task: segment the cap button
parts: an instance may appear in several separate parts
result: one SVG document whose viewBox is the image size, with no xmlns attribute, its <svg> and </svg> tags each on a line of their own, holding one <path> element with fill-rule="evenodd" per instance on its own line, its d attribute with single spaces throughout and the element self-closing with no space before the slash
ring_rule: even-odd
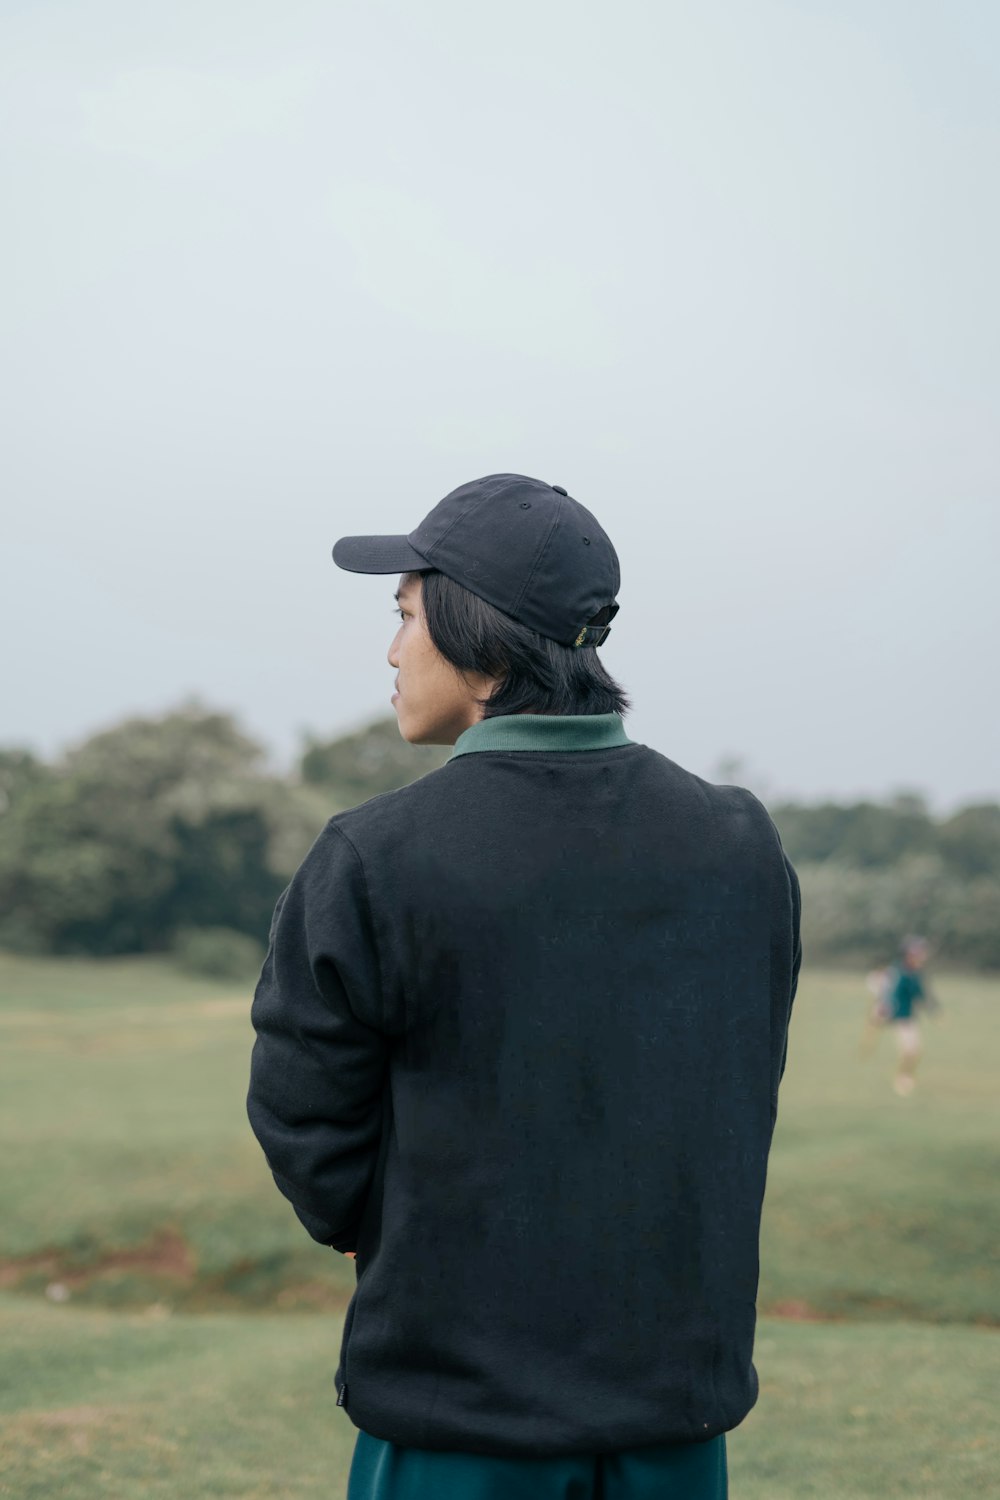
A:
<svg viewBox="0 0 1000 1500">
<path fill-rule="evenodd" d="M 568 497 L 568 493 L 566 489 L 559 485 L 553 485 L 551 487 L 555 492 Z"/>
</svg>

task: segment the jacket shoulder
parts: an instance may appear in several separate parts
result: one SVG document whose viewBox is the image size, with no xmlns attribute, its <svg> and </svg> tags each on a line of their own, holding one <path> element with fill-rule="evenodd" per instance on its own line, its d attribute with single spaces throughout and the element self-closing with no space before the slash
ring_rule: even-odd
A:
<svg viewBox="0 0 1000 1500">
<path fill-rule="evenodd" d="M 780 839 L 776 826 L 766 808 L 757 796 L 747 788 L 738 785 L 713 783 L 677 763 L 652 747 L 644 746 L 647 752 L 659 766 L 659 770 L 673 783 L 674 789 L 684 791 L 693 805 L 700 805 L 708 817 L 730 823 L 733 833 L 745 832 L 746 836 L 762 838 L 767 843 L 776 842 L 780 848 Z"/>
<path fill-rule="evenodd" d="M 329 818 L 324 830 L 343 836 L 350 843 L 361 842 L 384 829 L 399 829 L 435 806 L 440 807 L 448 796 L 444 779 L 449 773 L 448 763 L 426 773 L 403 787 L 377 794 L 354 806 L 340 811 Z"/>
</svg>

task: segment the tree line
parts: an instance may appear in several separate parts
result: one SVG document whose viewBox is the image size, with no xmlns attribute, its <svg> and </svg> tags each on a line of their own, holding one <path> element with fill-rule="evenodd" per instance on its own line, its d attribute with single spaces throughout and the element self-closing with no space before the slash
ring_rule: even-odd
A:
<svg viewBox="0 0 1000 1500">
<path fill-rule="evenodd" d="M 19 748 L 0 749 L 0 946 L 19 952 L 103 955 L 170 951 L 204 969 L 249 968 L 261 958 L 274 902 L 328 817 L 371 796 L 404 785 L 447 761 L 448 747 L 414 747 L 401 740 L 393 716 L 332 740 L 307 739 L 290 774 L 269 770 L 264 749 L 231 717 L 192 700 L 158 717 L 132 717 L 83 741 L 49 762 Z M 803 939 L 807 959 L 872 964 L 891 957 L 902 934 L 917 929 L 928 936 L 940 958 L 965 967 L 1000 970 L 1000 804 L 977 804 L 938 819 L 919 797 L 909 793 L 882 803 L 776 803 L 768 807 L 803 886 Z"/>
</svg>

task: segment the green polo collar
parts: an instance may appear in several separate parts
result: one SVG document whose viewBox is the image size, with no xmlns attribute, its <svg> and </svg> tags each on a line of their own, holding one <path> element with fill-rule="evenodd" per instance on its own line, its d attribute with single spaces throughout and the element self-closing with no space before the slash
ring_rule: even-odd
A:
<svg viewBox="0 0 1000 1500">
<path fill-rule="evenodd" d="M 499 716 L 478 722 L 463 732 L 456 741 L 449 760 L 470 753 L 484 751 L 519 751 L 523 750 L 562 751 L 605 749 L 634 744 L 625 733 L 621 716 L 613 712 L 599 715 L 555 715 L 521 714 Z"/>
</svg>

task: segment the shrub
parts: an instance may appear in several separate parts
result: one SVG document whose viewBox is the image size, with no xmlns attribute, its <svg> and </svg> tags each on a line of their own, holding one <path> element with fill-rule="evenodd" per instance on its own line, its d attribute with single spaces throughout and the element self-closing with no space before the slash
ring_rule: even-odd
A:
<svg viewBox="0 0 1000 1500">
<path fill-rule="evenodd" d="M 911 854 L 888 868 L 861 868 L 838 861 L 806 862 L 796 867 L 802 887 L 803 948 L 808 960 L 857 959 L 873 964 L 892 960 L 903 934 L 916 930 L 930 939 L 936 957 L 964 966 L 988 970 L 1000 969 L 1000 881 L 986 877 L 962 879 L 936 854 Z"/>
<path fill-rule="evenodd" d="M 250 935 L 225 927 L 181 927 L 175 934 L 171 950 L 176 966 L 186 972 L 213 978 L 246 980 L 258 974 L 265 955 L 261 943 Z"/>
</svg>

